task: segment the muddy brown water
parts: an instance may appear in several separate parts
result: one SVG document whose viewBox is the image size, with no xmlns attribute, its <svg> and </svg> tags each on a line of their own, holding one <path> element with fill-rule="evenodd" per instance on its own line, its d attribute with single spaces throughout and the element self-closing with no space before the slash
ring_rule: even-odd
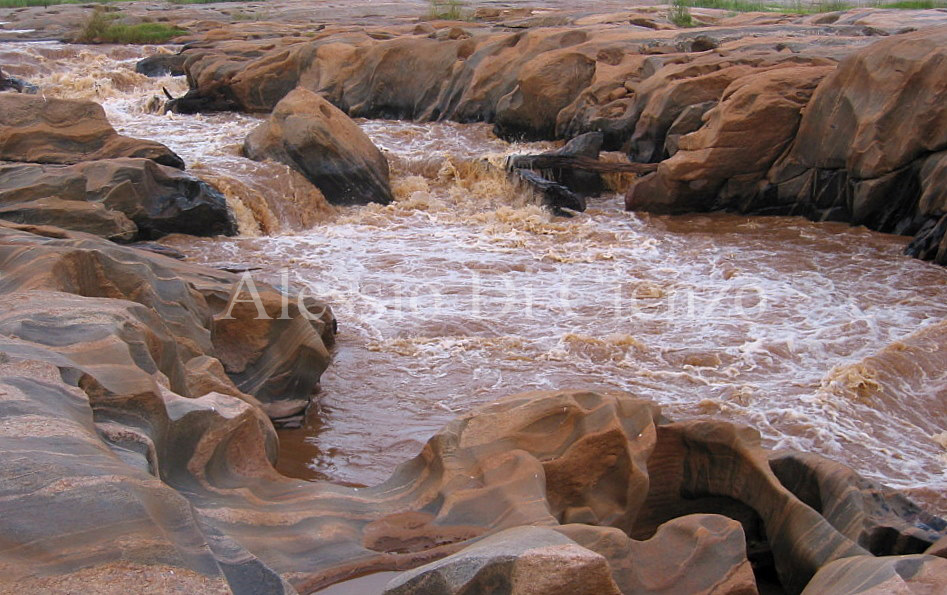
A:
<svg viewBox="0 0 947 595">
<path fill-rule="evenodd" d="M 390 158 L 397 201 L 391 206 L 331 207 L 306 182 L 279 164 L 257 164 L 240 157 L 239 146 L 259 118 L 236 114 L 168 116 L 149 113 L 149 99 L 164 86 L 177 95 L 186 89 L 183 79 L 147 79 L 131 71 L 139 55 L 163 50 L 0 43 L 5 70 L 41 84 L 47 94 L 101 100 L 116 127 L 125 134 L 162 141 L 187 160 L 189 170 L 218 184 L 240 220 L 241 237 L 204 239 L 176 236 L 165 241 L 199 263 L 259 266 L 254 279 L 304 287 L 333 304 L 340 330 L 333 361 L 303 428 L 281 432 L 280 470 L 294 476 L 357 485 L 378 484 L 450 419 L 477 405 L 525 390 L 581 387 L 625 390 L 658 401 L 672 419 L 706 415 L 756 426 L 768 447 L 814 451 L 845 463 L 869 477 L 906 490 L 936 512 L 947 514 L 947 269 L 901 256 L 906 239 L 839 224 L 817 224 L 800 219 L 707 215 L 660 217 L 624 212 L 617 194 L 591 200 L 589 211 L 572 219 L 556 218 L 536 206 L 531 196 L 508 181 L 500 168 L 506 155 L 549 148 L 550 144 L 511 145 L 493 137 L 488 126 L 367 121 L 359 123 Z"/>
</svg>

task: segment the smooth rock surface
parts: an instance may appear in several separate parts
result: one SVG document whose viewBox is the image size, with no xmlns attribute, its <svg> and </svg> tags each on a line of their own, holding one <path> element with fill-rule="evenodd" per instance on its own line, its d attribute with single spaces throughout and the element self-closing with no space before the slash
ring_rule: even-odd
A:
<svg viewBox="0 0 947 595">
<path fill-rule="evenodd" d="M 121 241 L 154 239 L 170 233 L 185 233 L 193 235 L 235 235 L 236 224 L 223 196 L 208 184 L 180 170 L 158 164 L 151 160 L 125 158 L 85 161 L 72 165 L 14 164 L 0 165 L 0 218 L 20 223 L 58 226 Z"/>
<path fill-rule="evenodd" d="M 255 160 L 271 159 L 288 165 L 301 173 L 320 190 L 329 202 L 339 204 L 389 203 L 392 199 L 389 181 L 388 163 L 384 155 L 347 115 L 320 96 L 305 89 L 296 89 L 278 103 L 268 121 L 253 131 L 247 138 L 244 145 L 244 154 Z"/>
<path fill-rule="evenodd" d="M 141 140 L 119 135 L 107 120 L 104 110 L 99 104 L 90 101 L 49 98 L 39 95 L 3 93 L 0 97 L 0 160 L 57 164 L 72 164 L 84 161 L 122 157 L 132 157 L 150 159 L 160 164 L 184 170 L 184 161 L 165 146 L 153 141 Z"/>
<path fill-rule="evenodd" d="M 580 546 L 560 533 L 548 528 L 530 527 L 517 527 L 492 535 L 446 558 L 404 573 L 389 583 L 385 590 L 385 595 L 410 595 L 426 593 L 450 594 L 500 592 L 516 595 L 620 595 L 621 591 L 612 579 L 608 563 L 604 557 Z"/>
</svg>

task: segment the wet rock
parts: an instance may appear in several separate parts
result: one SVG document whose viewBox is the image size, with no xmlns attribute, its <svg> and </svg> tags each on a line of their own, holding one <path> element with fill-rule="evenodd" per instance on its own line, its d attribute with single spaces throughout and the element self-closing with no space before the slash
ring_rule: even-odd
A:
<svg viewBox="0 0 947 595">
<path fill-rule="evenodd" d="M 159 53 L 143 59 L 137 62 L 135 66 L 135 71 L 148 77 L 177 76 L 183 76 L 185 73 L 184 67 L 185 55 L 179 54 Z"/>
<path fill-rule="evenodd" d="M 947 537 L 943 537 L 925 551 L 926 554 L 943 558 L 947 558 Z"/>
<path fill-rule="evenodd" d="M 48 196 L 32 200 L 7 202 L 8 196 L 0 191 L 0 201 L 5 202 L 0 208 L 0 219 L 20 223 L 55 226 L 96 235 L 117 242 L 129 242 L 138 237 L 139 229 L 124 213 L 110 210 L 100 203 L 71 200 L 63 200 L 55 196 Z M 9 172 L 7 167 L 0 167 L 0 177 Z"/>
<path fill-rule="evenodd" d="M 449 594 L 499 592 L 521 595 L 533 594 L 566 595 L 619 595 L 621 591 L 612 579 L 608 563 L 604 557 L 579 545 L 567 537 L 551 529 L 535 527 L 519 527 L 500 532 L 443 559 L 404 573 L 390 582 L 385 590 L 385 595 L 409 595 L 427 593 Z"/>
<path fill-rule="evenodd" d="M 565 186 L 545 178 L 533 171 L 526 169 L 518 168 L 513 170 L 513 175 L 524 183 L 533 191 L 539 194 L 541 203 L 545 206 L 549 207 L 558 213 L 562 213 L 562 208 L 580 212 L 586 210 L 586 202 L 584 197 L 573 192 Z"/>
<path fill-rule="evenodd" d="M 179 111 L 230 109 L 269 113 L 280 99 L 298 86 L 312 90 L 354 117 L 493 122 L 499 135 L 509 138 L 571 138 L 586 132 L 602 131 L 606 150 L 627 149 L 635 161 L 658 161 L 665 156 L 665 137 L 670 126 L 688 106 L 717 100 L 730 83 L 749 72 L 789 66 L 829 66 L 874 40 L 878 30 L 852 25 L 815 25 L 800 17 L 784 17 L 761 24 L 706 28 L 698 32 L 613 26 L 626 19 L 578 19 L 557 13 L 552 20 L 586 25 L 568 27 L 519 23 L 515 32 L 469 26 L 453 36 L 451 26 L 391 28 L 385 32 L 327 28 L 311 41 L 290 38 L 223 42 L 209 37 L 183 51 L 191 90 L 173 105 Z M 650 55 L 657 46 L 665 49 L 658 55 Z"/>
<path fill-rule="evenodd" d="M 755 196 L 755 191 L 745 191 L 764 179 L 769 169 L 791 143 L 799 124 L 802 110 L 819 83 L 832 69 L 824 67 L 804 67 L 800 68 L 781 68 L 760 72 L 752 72 L 733 81 L 723 93 L 719 103 L 702 117 L 704 124 L 696 131 L 680 138 L 677 152 L 659 165 L 657 172 L 634 185 L 626 195 L 626 208 L 666 213 L 677 213 L 733 207 L 740 211 L 741 204 L 730 205 L 731 197 Z"/>
<path fill-rule="evenodd" d="M 921 31 L 881 40 L 843 60 L 813 96 L 800 127 L 790 158 L 809 168 L 830 169 L 845 169 L 851 176 L 860 180 L 874 179 L 898 170 L 920 157 L 947 147 L 947 92 L 942 83 L 947 76 L 947 27 L 932 27 Z"/>
<path fill-rule="evenodd" d="M 193 235 L 235 235 L 236 224 L 223 196 L 210 185 L 180 170 L 164 166 L 147 159 L 104 159 L 67 165 L 18 164 L 0 165 L 0 218 L 21 223 L 58 226 L 97 235 L 119 241 L 154 239 L 169 233 L 185 233 Z"/>
<path fill-rule="evenodd" d="M 285 97 L 276 107 L 269 120 L 253 131 L 245 140 L 244 151 L 247 156 L 255 160 L 272 159 L 287 164 L 301 173 L 320 190 L 332 204 L 363 204 L 371 202 L 386 204 L 392 201 L 387 160 L 381 152 L 348 116 L 320 96 L 305 89 L 297 89 Z"/>
<path fill-rule="evenodd" d="M 519 75 L 517 87 L 509 94 L 501 98 L 497 104 L 495 132 L 503 138 L 516 139 L 541 139 L 554 137 L 556 119 L 560 111 L 570 104 L 591 81 L 595 74 L 596 62 L 580 53 L 549 53 L 536 58 L 523 68 Z"/>
<path fill-rule="evenodd" d="M 184 169 L 184 162 L 167 147 L 154 141 L 141 140 L 119 135 L 109 123 L 102 107 L 92 101 L 56 99 L 33 95 L 1 94 L 0 102 L 0 160 L 56 164 L 72 164 L 85 161 L 123 157 L 145 158 L 170 167 Z"/>
<path fill-rule="evenodd" d="M 0 507 L 44 506 L 46 515 L 0 515 L 8 543 L 57 544 L 32 565 L 0 549 L 1 582 L 26 585 L 36 571 L 65 582 L 78 572 L 101 571 L 119 543 L 127 543 L 122 560 L 143 565 L 149 553 L 190 579 L 225 580 L 236 590 L 312 591 L 355 574 L 394 568 L 414 568 L 449 555 L 434 573 L 423 570 L 404 576 L 391 588 L 409 588 L 446 579 L 454 584 L 509 580 L 523 592 L 555 592 L 559 585 L 602 592 L 754 592 L 742 538 L 772 555 L 785 588 L 799 592 L 816 572 L 835 561 L 870 554 L 855 542 L 877 517 L 893 528 L 891 543 L 937 542 L 947 531 L 934 517 L 909 513 L 878 485 L 864 480 L 848 491 L 833 488 L 853 484 L 855 473 L 817 457 L 774 468 L 755 431 L 721 421 L 668 422 L 654 404 L 622 394 L 575 391 L 527 393 L 486 405 L 455 420 L 430 440 L 416 458 L 399 467 L 386 483 L 368 489 L 282 479 L 271 467 L 275 434 L 249 393 L 203 392 L 215 384 L 233 392 L 210 363 L 220 356 L 219 334 L 212 332 L 213 352 L 197 324 L 174 312 L 190 303 L 169 293 L 177 287 L 208 296 L 208 277 L 225 275 L 113 245 L 124 259 L 151 262 L 139 272 L 170 262 L 184 286 L 161 281 L 161 302 L 136 293 L 129 300 L 53 292 L 95 278 L 94 269 L 79 271 L 68 284 L 31 284 L 25 294 L 25 279 L 59 277 L 62 266 L 23 249 L 62 249 L 78 241 L 52 229 L 8 230 L 9 248 L 0 265 L 19 274 L 0 278 L 6 301 L 0 316 L 0 348 L 5 358 L 46 374 L 31 373 L 43 389 L 17 379 L 16 406 L 0 407 L 0 421 L 12 421 L 41 457 L 14 455 L 2 460 L 14 478 Z M 73 463 L 57 449 L 68 415 L 85 417 L 79 440 L 103 455 Z M 288 333 L 269 333 L 244 315 L 239 323 L 247 334 L 231 344 L 246 347 L 267 336 L 286 358 Z M 36 485 L 91 475 L 103 478 L 95 486 L 110 486 L 106 498 L 92 498 L 91 482 L 65 483 L 35 499 Z M 82 534 L 92 525 L 100 528 L 63 550 L 60 527 Z M 470 541 L 511 528 L 544 526 L 502 534 L 478 545 Z M 56 390 L 56 407 L 39 402 L 45 390 Z M 95 358 L 75 347 L 95 339 Z M 71 520 L 64 524 L 43 522 L 67 511 Z M 145 500 L 152 507 L 148 522 L 138 522 Z M 52 328 L 65 328 L 70 341 L 56 341 Z M 43 265 L 27 272 L 17 260 Z M 9 382 L 9 368 L 0 368 L 0 381 Z M 84 248 L 109 244 L 86 238 Z M 519 537 L 541 531 L 540 542 Z M 548 536 L 551 527 L 571 539 Z M 116 506 L 112 494 L 129 504 Z M 823 489 L 813 497 L 814 480 Z M 178 516 L 154 510 L 184 511 Z"/>
<path fill-rule="evenodd" d="M 7 76 L 0 69 L 0 91 L 14 91 L 18 93 L 36 94 L 39 89 L 34 85 L 24 80 L 17 77 Z"/>
<path fill-rule="evenodd" d="M 685 108 L 673 122 L 668 130 L 665 142 L 665 149 L 668 157 L 674 156 L 679 149 L 679 142 L 682 137 L 698 130 L 703 124 L 703 116 L 711 109 L 717 105 L 717 101 L 709 101 L 692 105 Z"/>
<path fill-rule="evenodd" d="M 596 196 L 604 190 L 604 184 L 601 177 L 598 173 L 576 169 L 566 169 L 562 170 L 553 170 L 551 179 L 564 185 L 575 192 L 585 196 Z M 574 138 L 561 148 L 547 153 L 551 155 L 570 157 L 584 157 L 598 160 L 604 140 L 604 135 L 600 132 L 589 132 Z"/>
</svg>

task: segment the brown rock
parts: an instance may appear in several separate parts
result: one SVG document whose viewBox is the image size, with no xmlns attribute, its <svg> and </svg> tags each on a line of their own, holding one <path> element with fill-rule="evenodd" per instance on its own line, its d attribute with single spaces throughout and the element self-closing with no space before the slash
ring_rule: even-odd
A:
<svg viewBox="0 0 947 595">
<path fill-rule="evenodd" d="M 101 106 L 90 101 L 58 99 L 41 96 L 5 93 L 0 95 L 0 160 L 60 164 L 71 164 L 83 161 L 121 157 L 134 157 L 150 159 L 162 165 L 183 169 L 185 164 L 179 157 L 162 144 L 153 141 L 139 140 L 119 135 L 109 123 Z"/>
<path fill-rule="evenodd" d="M 391 581 L 385 591 L 385 595 L 407 595 L 427 593 L 451 594 L 489 592 L 506 592 L 512 595 L 620 595 L 621 591 L 612 579 L 609 564 L 603 556 L 584 548 L 565 536 L 549 528 L 519 527 L 500 532 L 484 539 L 446 558 L 404 573 Z"/>
<path fill-rule="evenodd" d="M 550 138 L 554 136 L 556 119 L 560 111 L 571 103 L 592 80 L 596 66 L 595 61 L 578 52 L 550 52 L 530 62 L 520 73 L 517 87 L 509 94 L 500 99 L 497 105 L 496 128 L 498 135 L 507 138 L 528 138 L 533 139 Z"/>
<path fill-rule="evenodd" d="M 19 231 L 8 223 L 0 227 L 0 266 L 5 273 L 0 281 L 0 292 L 39 290 L 122 300 L 140 304 L 164 322 L 154 328 L 165 326 L 173 339 L 165 339 L 168 367 L 161 372 L 176 394 L 192 396 L 188 385 L 203 386 L 242 398 L 249 394 L 247 401 L 283 412 L 282 401 L 302 402 L 296 409 L 304 407 L 317 389 L 319 378 L 329 361 L 326 343 L 331 343 L 334 325 L 330 309 L 310 297 L 300 301 L 313 316 L 303 313 L 295 295 L 284 299 L 281 293 L 263 284 L 254 284 L 258 291 L 258 303 L 253 301 L 241 276 L 187 264 L 149 252 L 122 247 L 81 234 L 47 237 Z M 131 382 L 133 375 L 103 359 L 101 365 L 111 373 L 96 380 L 99 384 Z M 228 377 L 220 377 L 217 367 L 204 360 L 190 362 L 207 354 L 221 361 Z M 205 381 L 193 375 L 200 369 L 213 376 Z M 84 332 L 80 324 L 76 333 Z M 79 337 L 72 342 L 82 344 Z"/>
<path fill-rule="evenodd" d="M 244 151 L 247 156 L 255 160 L 272 159 L 289 165 L 304 175 L 334 204 L 362 204 L 370 202 L 389 203 L 392 199 L 387 161 L 383 154 L 348 116 L 320 96 L 305 89 L 297 89 L 281 100 L 268 121 L 253 131 L 246 139 Z"/>
<path fill-rule="evenodd" d="M 924 553 L 929 555 L 947 558 L 947 537 L 943 537 L 936 542 L 927 549 Z"/>
<path fill-rule="evenodd" d="M 724 92 L 719 104 L 704 116 L 705 124 L 697 131 L 682 137 L 678 142 L 678 151 L 670 158 L 662 162 L 654 175 L 644 178 L 630 189 L 626 197 L 626 209 L 671 213 L 708 210 L 728 206 L 728 194 L 741 195 L 723 187 L 729 182 L 751 186 L 764 178 L 768 170 L 793 139 L 800 119 L 800 113 L 819 82 L 832 69 L 824 67 L 805 67 L 801 68 L 778 68 L 762 72 L 753 72 L 733 81 Z"/>
<path fill-rule="evenodd" d="M 937 557 L 921 555 L 913 555 L 884 558 L 878 558 L 870 556 L 859 556 L 838 560 L 821 569 L 802 593 L 806 595 L 819 595 L 825 593 L 842 593 L 854 595 L 870 594 L 875 595 L 923 593 L 941 593 L 947 591 L 947 560 Z"/>
<path fill-rule="evenodd" d="M 158 238 L 169 233 L 185 233 L 193 235 L 235 235 L 236 224 L 222 194 L 208 184 L 180 170 L 160 165 L 151 160 L 126 158 L 85 161 L 72 165 L 12 164 L 0 166 L 0 218 L 16 222 L 58 226 L 121 241 Z"/>
<path fill-rule="evenodd" d="M 671 520 L 660 526 L 654 536 L 645 541 L 637 541 L 629 538 L 624 532 L 614 528 L 575 524 L 565 525 L 556 529 L 583 546 L 602 555 L 607 559 L 616 583 L 623 593 L 667 593 L 753 595 L 757 593 L 756 583 L 751 566 L 747 558 L 747 545 L 741 524 L 735 520 L 720 515 L 693 514 Z"/>
<path fill-rule="evenodd" d="M 924 30 L 879 41 L 843 60 L 836 71 L 826 79 L 813 96 L 800 127 L 791 158 L 810 168 L 845 169 L 856 179 L 877 178 L 901 168 L 921 156 L 947 147 L 947 90 L 942 83 L 947 77 L 947 27 L 931 27 Z"/>
</svg>

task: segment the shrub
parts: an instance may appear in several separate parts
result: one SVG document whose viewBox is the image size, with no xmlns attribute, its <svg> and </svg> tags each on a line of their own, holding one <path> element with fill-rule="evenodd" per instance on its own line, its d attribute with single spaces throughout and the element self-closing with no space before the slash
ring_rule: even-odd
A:
<svg viewBox="0 0 947 595">
<path fill-rule="evenodd" d="M 87 43 L 109 43 L 142 44 L 164 43 L 175 37 L 185 34 L 186 31 L 175 26 L 162 23 L 153 23 L 149 22 L 132 25 L 118 24 L 113 22 L 119 15 L 107 12 L 103 7 L 96 7 L 79 34 L 76 41 Z"/>
<path fill-rule="evenodd" d="M 688 0 L 672 0 L 668 16 L 669 20 L 676 25 L 680 27 L 690 27 L 695 26 L 689 10 Z"/>
<path fill-rule="evenodd" d="M 464 20 L 463 9 L 463 2 L 460 0 L 430 0 L 430 5 L 429 18 L 433 20 Z"/>
</svg>

